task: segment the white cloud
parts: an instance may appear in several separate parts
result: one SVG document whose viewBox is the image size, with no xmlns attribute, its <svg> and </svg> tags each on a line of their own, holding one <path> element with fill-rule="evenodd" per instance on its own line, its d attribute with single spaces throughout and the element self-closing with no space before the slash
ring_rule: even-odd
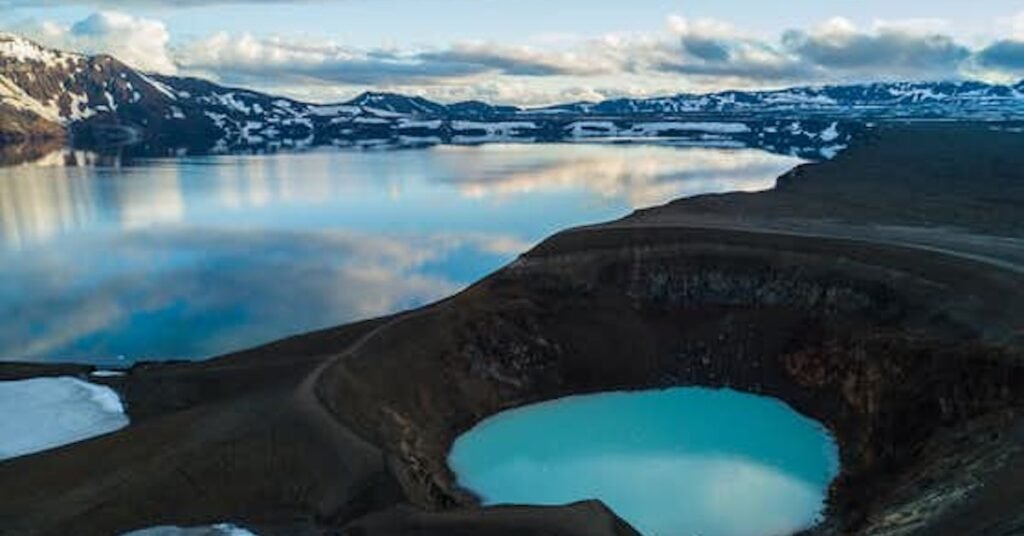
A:
<svg viewBox="0 0 1024 536">
<path fill-rule="evenodd" d="M 1022 11 L 1010 18 L 1011 37 L 1018 40 L 1024 40 L 1024 11 Z"/>
<path fill-rule="evenodd" d="M 853 75 L 858 78 L 958 78 L 961 64 L 971 55 L 971 51 L 950 37 L 927 30 L 920 21 L 877 25 L 873 31 L 862 31 L 847 19 L 835 18 L 807 32 L 796 30 L 785 33 L 782 46 L 806 63 L 825 70 L 823 74 L 843 78 Z"/>
<path fill-rule="evenodd" d="M 63 26 L 49 21 L 25 23 L 14 29 L 49 46 L 92 54 L 109 54 L 134 67 L 148 71 L 167 73 L 176 73 L 176 66 L 167 47 L 171 38 L 163 21 L 138 17 L 115 11 L 101 11 L 93 14 L 70 26 Z"/>
<path fill-rule="evenodd" d="M 210 72 L 229 78 L 243 78 L 270 74 L 325 82 L 355 84 L 408 84 L 493 75 L 529 77 L 564 76 L 586 76 L 614 71 L 618 64 L 612 59 L 574 51 L 549 51 L 531 47 L 501 45 L 483 42 L 456 43 L 446 48 L 429 50 L 358 49 L 340 45 L 334 42 L 303 42 L 274 37 L 260 38 L 249 34 L 235 35 L 220 33 L 189 44 L 177 52 L 176 59 L 182 68 Z"/>
<path fill-rule="evenodd" d="M 915 18 L 898 20 L 886 19 L 878 19 L 873 22 L 873 29 L 877 32 L 893 31 L 921 35 L 948 34 L 953 25 L 950 20 L 938 18 Z"/>
<path fill-rule="evenodd" d="M 680 55 L 659 64 L 662 68 L 693 76 L 728 79 L 735 81 L 760 81 L 764 83 L 826 81 L 868 81 L 893 78 L 957 78 L 960 65 L 971 54 L 968 49 L 951 38 L 938 32 L 945 22 L 937 20 L 918 19 L 897 21 L 876 21 L 871 29 L 862 29 L 846 18 L 835 17 L 807 30 L 791 30 L 783 34 L 778 42 L 757 39 L 724 22 L 707 20 L 691 21 L 678 17 L 669 20 L 670 27 L 680 41 Z"/>
<path fill-rule="evenodd" d="M 680 36 L 691 35 L 695 35 L 707 38 L 727 38 L 731 39 L 740 37 L 740 34 L 734 25 L 727 22 L 714 19 L 706 18 L 691 20 L 678 15 L 669 15 L 668 20 L 669 29 L 673 33 Z"/>
</svg>

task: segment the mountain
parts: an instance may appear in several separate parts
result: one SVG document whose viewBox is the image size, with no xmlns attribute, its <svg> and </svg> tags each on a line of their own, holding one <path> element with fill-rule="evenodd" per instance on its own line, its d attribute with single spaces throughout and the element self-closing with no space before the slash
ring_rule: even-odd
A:
<svg viewBox="0 0 1024 536">
<path fill-rule="evenodd" d="M 444 105 L 430 101 L 421 97 L 412 97 L 391 93 L 382 93 L 366 92 L 345 104 L 370 110 L 382 115 L 386 114 L 401 115 L 443 115 L 447 113 L 447 109 Z"/>
<path fill-rule="evenodd" d="M 748 113 L 771 114 L 799 112 L 805 114 L 826 114 L 831 116 L 892 118 L 901 117 L 928 118 L 956 117 L 961 118 L 1003 118 L 1024 112 L 1024 82 L 1015 86 L 992 85 L 980 82 L 966 81 L 962 82 L 906 82 L 794 88 L 772 91 L 729 91 L 704 95 L 682 94 L 670 97 L 643 99 L 617 99 L 596 103 L 580 103 L 546 108 L 550 111 L 591 115 L 619 115 L 636 114 L 651 115 L 693 113 Z"/>
<path fill-rule="evenodd" d="M 889 120 L 955 119 L 1000 121 L 1024 117 L 1024 83 L 1006 87 L 976 82 L 898 83 L 793 88 L 773 91 L 731 91 L 702 95 L 686 94 L 650 99 L 616 99 L 527 109 L 470 101 L 446 105 L 415 96 L 367 92 L 348 102 L 327 105 L 307 103 L 246 89 L 227 87 L 203 79 L 142 73 L 107 55 L 88 56 L 49 49 L 17 36 L 0 34 L 0 143 L 68 137 L 75 146 L 130 146 L 136 151 L 149 154 L 196 152 L 263 151 L 324 145 L 355 146 L 411 146 L 444 143 L 478 143 L 503 140 L 546 141 L 601 139 L 659 138 L 664 143 L 730 147 L 753 147 L 811 158 L 830 157 L 868 123 Z"/>
</svg>

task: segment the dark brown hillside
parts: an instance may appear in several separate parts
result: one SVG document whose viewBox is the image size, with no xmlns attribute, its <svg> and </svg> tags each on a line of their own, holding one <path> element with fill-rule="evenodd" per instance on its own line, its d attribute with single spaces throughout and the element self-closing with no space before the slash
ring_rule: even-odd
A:
<svg viewBox="0 0 1024 536">
<path fill-rule="evenodd" d="M 476 422 L 503 409 L 575 393 L 688 385 L 725 386 L 776 397 L 829 426 L 841 444 L 842 472 L 831 488 L 828 516 L 812 535 L 1012 535 L 1024 526 L 1024 212 L 1018 204 L 1024 160 L 1020 135 L 974 125 L 884 128 L 832 162 L 802 167 L 770 192 L 685 199 L 614 222 L 558 233 L 495 274 L 452 298 L 415 311 L 306 335 L 203 363 L 139 364 L 122 377 L 102 379 L 123 394 L 134 424 L 114 434 L 0 464 L 0 533 L 105 535 L 157 524 L 193 525 L 230 520 L 265 534 L 341 534 L 355 536 L 482 534 L 633 534 L 632 530 L 595 502 L 556 508 L 481 508 L 471 494 L 457 487 L 445 461 L 451 441 Z M 5 377 L 42 373 L 13 363 Z"/>
</svg>

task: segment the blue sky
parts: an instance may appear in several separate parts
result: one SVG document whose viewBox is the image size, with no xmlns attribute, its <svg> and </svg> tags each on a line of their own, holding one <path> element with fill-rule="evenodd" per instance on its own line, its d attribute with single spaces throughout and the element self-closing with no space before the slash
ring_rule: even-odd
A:
<svg viewBox="0 0 1024 536">
<path fill-rule="evenodd" d="M 783 3 L 746 0 L 633 0 L 625 3 L 570 0 L 372 0 L 224 2 L 214 3 L 185 0 L 100 1 L 0 0 L 0 26 L 55 46 L 90 52 L 109 52 L 144 69 L 197 75 L 313 100 L 336 100 L 366 89 L 386 89 L 416 93 L 441 100 L 476 98 L 525 104 L 581 98 L 633 95 L 885 79 L 941 79 L 978 78 L 1008 82 L 1024 76 L 1024 0 L 987 0 L 983 2 L 904 0 L 787 0 Z"/>
</svg>

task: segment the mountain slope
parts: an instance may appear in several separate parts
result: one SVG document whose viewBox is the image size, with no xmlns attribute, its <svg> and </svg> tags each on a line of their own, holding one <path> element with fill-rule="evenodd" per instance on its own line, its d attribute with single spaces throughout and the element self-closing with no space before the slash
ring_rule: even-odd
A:
<svg viewBox="0 0 1024 536">
<path fill-rule="evenodd" d="M 44 119 L 37 114 L 4 104 L 0 104 L 0 145 L 8 143 L 18 143 L 41 140 L 63 139 L 65 133 L 64 128 L 58 123 Z"/>
</svg>

